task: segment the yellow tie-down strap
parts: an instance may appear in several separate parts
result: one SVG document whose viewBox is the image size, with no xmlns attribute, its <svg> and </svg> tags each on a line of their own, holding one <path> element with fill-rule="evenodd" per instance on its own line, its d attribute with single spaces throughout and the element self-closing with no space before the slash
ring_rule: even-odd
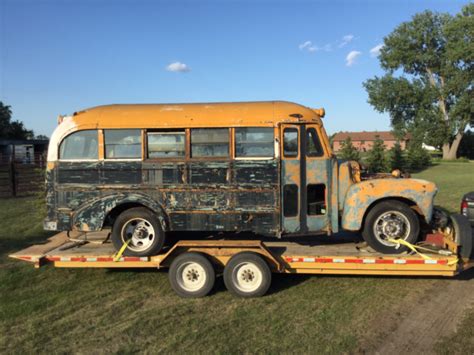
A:
<svg viewBox="0 0 474 355">
<path fill-rule="evenodd" d="M 402 239 L 396 239 L 390 238 L 386 240 L 392 243 L 405 246 L 420 256 L 425 260 L 433 260 L 433 258 L 427 255 L 420 252 L 419 250 L 426 250 L 430 251 L 429 249 L 414 245 Z M 450 261 L 448 261 L 447 265 L 453 265 L 458 263 L 458 259 L 456 256 L 456 258 Z"/>
<path fill-rule="evenodd" d="M 131 238 L 124 243 L 118 252 L 114 255 L 113 260 L 114 262 L 118 262 L 122 256 L 122 255 L 128 246 L 129 242 L 130 244 Z"/>
</svg>

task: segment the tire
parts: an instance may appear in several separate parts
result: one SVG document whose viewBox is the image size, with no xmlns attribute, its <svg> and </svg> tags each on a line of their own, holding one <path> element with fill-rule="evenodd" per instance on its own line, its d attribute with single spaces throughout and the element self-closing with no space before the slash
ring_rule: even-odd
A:
<svg viewBox="0 0 474 355">
<path fill-rule="evenodd" d="M 364 239 L 370 247 L 379 252 L 386 254 L 398 254 L 407 251 L 407 247 L 386 241 L 387 238 L 400 239 L 400 238 L 410 243 L 414 243 L 418 240 L 420 229 L 420 224 L 417 214 L 406 204 L 399 201 L 392 200 L 390 201 L 384 201 L 377 204 L 370 210 L 366 217 L 362 233 Z"/>
<path fill-rule="evenodd" d="M 117 251 L 121 249 L 123 245 L 127 240 L 131 239 L 123 255 L 128 256 L 150 256 L 158 254 L 163 247 L 165 240 L 165 236 L 158 218 L 152 211 L 142 207 L 138 207 L 129 209 L 123 212 L 118 216 L 113 225 L 111 238 L 114 246 Z"/>
<path fill-rule="evenodd" d="M 227 288 L 233 295 L 247 298 L 263 296 L 269 289 L 271 282 L 271 272 L 267 263 L 259 254 L 252 252 L 242 252 L 233 256 L 228 262 L 224 269 L 224 282 Z"/>
<path fill-rule="evenodd" d="M 179 255 L 176 259 L 173 260 L 169 270 L 169 281 L 172 288 L 180 297 L 187 298 L 198 298 L 206 296 L 212 289 L 215 283 L 215 271 L 210 261 L 202 254 L 193 252 L 190 252 Z"/>
<path fill-rule="evenodd" d="M 469 220 L 465 216 L 458 214 L 451 214 L 450 217 L 454 230 L 455 241 L 460 247 L 459 255 L 463 258 L 467 259 L 472 258 L 474 252 L 473 249 L 473 239 L 474 237 Z"/>
</svg>

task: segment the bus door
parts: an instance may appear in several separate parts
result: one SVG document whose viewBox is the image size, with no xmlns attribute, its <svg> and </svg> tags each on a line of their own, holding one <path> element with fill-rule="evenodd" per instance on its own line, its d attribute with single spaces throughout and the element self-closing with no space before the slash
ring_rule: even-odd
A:
<svg viewBox="0 0 474 355">
<path fill-rule="evenodd" d="M 281 129 L 281 200 L 282 228 L 283 233 L 293 233 L 302 234 L 321 231 L 327 228 L 328 224 L 327 202 L 329 174 L 328 159 L 326 159 L 319 138 L 319 129 L 317 125 L 305 124 L 282 124 Z"/>
</svg>

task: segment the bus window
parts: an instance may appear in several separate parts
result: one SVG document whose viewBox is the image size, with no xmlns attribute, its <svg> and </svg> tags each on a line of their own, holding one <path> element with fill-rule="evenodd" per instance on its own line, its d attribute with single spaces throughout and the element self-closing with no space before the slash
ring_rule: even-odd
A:
<svg viewBox="0 0 474 355">
<path fill-rule="evenodd" d="M 185 157 L 185 134 L 184 129 L 180 131 L 147 132 L 148 149 L 148 158 L 162 158 Z"/>
<path fill-rule="evenodd" d="M 274 157 L 273 128 L 235 128 L 235 153 L 236 157 Z"/>
<path fill-rule="evenodd" d="M 283 138 L 284 142 L 283 147 L 284 145 L 284 156 L 287 157 L 297 157 L 298 155 L 298 130 L 295 128 L 288 128 L 284 130 L 284 136 Z"/>
<path fill-rule="evenodd" d="M 306 150 L 306 152 L 307 156 L 312 157 L 319 157 L 323 156 L 324 152 L 319 139 L 317 132 L 315 128 L 311 127 L 312 128 L 307 129 Z"/>
<path fill-rule="evenodd" d="M 66 137 L 62 142 L 60 146 L 60 159 L 67 160 L 94 160 L 98 159 L 98 134 L 97 130 L 85 130 L 76 132 Z"/>
<path fill-rule="evenodd" d="M 105 142 L 105 158 L 110 159 L 141 159 L 141 130 L 137 129 L 125 129 L 121 130 L 104 130 L 105 136 L 104 135 Z"/>
<path fill-rule="evenodd" d="M 191 157 L 229 157 L 229 130 L 225 128 L 222 129 L 191 129 Z"/>
</svg>

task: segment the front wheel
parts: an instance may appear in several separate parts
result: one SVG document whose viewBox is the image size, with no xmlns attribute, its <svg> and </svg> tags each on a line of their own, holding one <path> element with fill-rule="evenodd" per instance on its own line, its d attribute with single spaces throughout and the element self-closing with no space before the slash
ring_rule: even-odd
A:
<svg viewBox="0 0 474 355">
<path fill-rule="evenodd" d="M 386 254 L 398 254 L 406 251 L 407 247 L 389 241 L 389 239 L 401 239 L 414 244 L 418 239 L 420 228 L 420 224 L 416 213 L 405 203 L 398 201 L 385 201 L 379 203 L 372 208 L 366 217 L 362 233 L 364 239 L 368 245 L 377 251 Z"/>
</svg>

